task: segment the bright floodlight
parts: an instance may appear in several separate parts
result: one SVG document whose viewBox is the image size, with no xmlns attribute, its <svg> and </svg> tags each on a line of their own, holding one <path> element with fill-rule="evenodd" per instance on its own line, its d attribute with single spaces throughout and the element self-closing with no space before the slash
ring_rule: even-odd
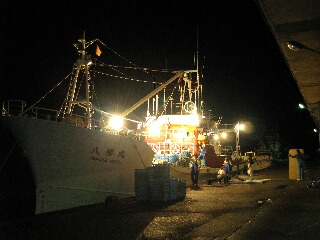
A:
<svg viewBox="0 0 320 240">
<path fill-rule="evenodd" d="M 316 132 L 314 133 L 318 132 L 318 131 L 315 127 L 313 131 Z"/>
<path fill-rule="evenodd" d="M 218 135 L 214 135 L 214 140 L 218 140 L 219 138 L 219 136 Z"/>
<path fill-rule="evenodd" d="M 109 127 L 113 129 L 120 130 L 123 126 L 123 118 L 119 117 L 111 117 L 109 121 Z"/>
<path fill-rule="evenodd" d="M 222 132 L 221 136 L 224 140 L 225 138 L 226 140 L 227 134 L 226 132 Z"/>
<path fill-rule="evenodd" d="M 157 122 L 154 122 L 150 124 L 148 128 L 148 133 L 152 136 L 159 136 L 160 134 L 160 128 Z"/>
<path fill-rule="evenodd" d="M 243 131 L 245 129 L 245 125 L 243 124 L 241 124 L 237 127 L 239 127 L 239 130 Z"/>
</svg>

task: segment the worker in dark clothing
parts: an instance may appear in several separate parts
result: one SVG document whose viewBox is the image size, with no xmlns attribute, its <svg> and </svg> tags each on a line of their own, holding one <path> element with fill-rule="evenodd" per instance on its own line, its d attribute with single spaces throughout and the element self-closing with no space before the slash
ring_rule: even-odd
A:
<svg viewBox="0 0 320 240">
<path fill-rule="evenodd" d="M 193 160 L 191 168 L 191 175 L 192 185 L 197 187 L 198 185 L 198 178 L 200 169 L 197 161 L 196 157 L 193 157 L 192 161 Z"/>
<path fill-rule="evenodd" d="M 230 179 L 231 181 L 231 165 L 227 157 L 226 157 L 223 164 L 224 171 L 226 175 L 226 178 L 227 182 L 225 183 L 229 182 Z"/>
</svg>

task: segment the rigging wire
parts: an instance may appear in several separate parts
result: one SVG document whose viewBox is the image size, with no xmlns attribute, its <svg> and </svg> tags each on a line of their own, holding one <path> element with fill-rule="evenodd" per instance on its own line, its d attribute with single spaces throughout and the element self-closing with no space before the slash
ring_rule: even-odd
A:
<svg viewBox="0 0 320 240">
<path fill-rule="evenodd" d="M 178 70 L 164 69 L 159 69 L 145 68 L 137 67 L 123 66 L 108 64 L 106 64 L 102 62 L 95 58 L 92 59 L 96 59 L 94 60 L 99 61 L 99 65 L 97 66 L 106 66 L 114 68 L 123 68 L 127 69 L 142 70 L 146 71 L 147 73 L 152 72 L 157 72 L 170 73 L 174 73 L 178 72 Z"/>
<path fill-rule="evenodd" d="M 149 76 L 151 73 L 152 78 L 154 78 L 154 72 L 171 73 L 177 73 L 178 71 L 179 70 L 165 69 L 160 69 L 144 68 L 140 67 L 129 60 L 120 55 L 120 54 L 112 49 L 98 38 L 90 42 L 91 45 L 93 42 L 98 41 L 109 50 L 133 66 L 123 66 L 108 64 L 106 64 L 100 61 L 96 58 L 93 58 L 97 64 L 98 61 L 99 63 L 98 67 L 99 66 L 105 66 L 109 67 L 115 71 L 119 72 L 120 74 L 120 71 L 118 71 L 114 68 L 132 69 L 136 70 L 140 70 L 148 74 Z M 138 80 L 136 80 L 132 78 L 128 78 L 127 80 L 131 80 L 140 82 L 158 84 L 162 84 L 162 83 L 154 81 Z M 124 75 L 127 75 L 125 74 L 121 73 Z"/>
<path fill-rule="evenodd" d="M 133 81 L 147 83 L 158 84 L 162 85 L 160 84 L 164 84 L 163 83 L 151 81 L 143 80 L 136 79 L 131 77 L 127 77 L 115 75 L 109 73 L 99 72 L 101 71 L 96 71 L 94 72 L 102 75 L 111 76 L 109 77 L 119 78 L 121 79 Z M 91 72 L 94 70 L 88 70 Z"/>
<path fill-rule="evenodd" d="M 64 107 L 62 106 L 61 108 L 59 112 L 59 116 L 62 112 L 62 117 L 63 119 L 67 111 L 68 106 L 68 102 L 70 102 L 71 101 L 70 96 L 70 92 L 73 84 L 76 79 L 71 77 L 71 80 L 69 86 L 68 93 L 63 103 L 64 106 L 65 104 L 64 111 L 61 110 Z M 84 81 L 84 75 L 82 75 L 82 79 L 81 79 L 78 89 L 77 87 L 77 92 L 75 93 L 74 100 L 72 101 L 77 101 L 82 85 L 82 84 Z M 73 103 L 71 107 L 71 112 L 75 111 L 74 110 L 75 105 Z M 76 68 L 73 69 L 73 70 L 74 71 Z"/>
<path fill-rule="evenodd" d="M 24 111 L 20 114 L 22 115 L 24 114 L 32 108 L 42 100 L 57 87 L 72 74 L 72 72 L 70 73 L 57 84 L 42 97 L 39 100 L 29 107 Z"/>
<path fill-rule="evenodd" d="M 5 159 L 0 168 L 0 170 L 1 172 L 3 168 L 9 158 L 18 142 L 18 140 L 16 140 L 14 144 L 10 150 L 8 154 Z"/>
<path fill-rule="evenodd" d="M 69 87 L 67 91 L 67 96 L 66 96 L 64 101 L 63 102 L 58 114 L 59 115 L 62 113 L 60 112 L 66 113 L 68 105 L 68 100 L 70 96 L 73 82 L 72 80 L 74 79 L 74 72 L 76 68 L 76 67 L 74 64 L 72 71 L 70 78 L 71 78 L 69 85 Z"/>
<path fill-rule="evenodd" d="M 170 95 L 168 96 L 166 101 L 164 105 L 163 106 L 162 110 L 160 114 L 157 114 L 156 118 L 158 118 L 158 117 L 163 115 L 165 112 L 171 98 L 172 100 L 173 96 L 175 90 L 179 85 L 181 81 L 181 78 L 179 78 L 179 79 L 172 90 Z"/>
<path fill-rule="evenodd" d="M 108 116 L 111 117 L 117 117 L 117 115 L 115 114 L 113 114 L 103 111 L 99 105 L 98 99 L 94 86 L 94 84 L 92 84 L 92 93 L 91 97 L 93 101 L 94 95 L 97 101 L 97 107 L 99 107 L 95 110 L 97 110 L 103 114 Z M 84 78 L 84 74 L 82 74 L 82 77 L 80 81 L 79 82 L 79 86 L 75 95 L 75 99 L 73 100 L 77 101 L 79 98 L 79 96 L 81 89 L 82 84 L 85 82 Z M 122 118 L 125 120 L 136 123 L 141 123 L 141 121 L 137 121 L 132 119 L 126 118 Z M 76 80 L 71 76 L 71 78 L 73 81 L 71 79 L 70 83 L 68 92 L 70 92 L 70 89 L 74 83 L 72 82 Z M 71 100 L 68 99 L 69 94 L 63 103 L 67 105 L 67 102 Z M 93 80 L 89 73 L 89 78 L 93 83 Z M 72 110 L 73 112 L 74 110 L 75 105 L 73 103 Z M 75 68 L 73 68 L 73 72 L 71 74 L 74 75 L 73 73 L 74 72 Z M 94 70 L 88 70 L 91 72 Z M 62 109 L 61 107 L 60 112 L 62 112 L 61 109 Z M 66 78 L 70 75 L 70 74 L 69 74 Z"/>
<path fill-rule="evenodd" d="M 146 71 L 142 68 L 141 68 L 137 65 L 125 58 L 120 55 L 120 54 L 113 50 L 99 39 L 100 38 L 98 38 L 93 41 L 98 41 L 112 52 L 118 56 L 132 65 L 148 74 L 150 74 L 150 73 Z"/>
</svg>

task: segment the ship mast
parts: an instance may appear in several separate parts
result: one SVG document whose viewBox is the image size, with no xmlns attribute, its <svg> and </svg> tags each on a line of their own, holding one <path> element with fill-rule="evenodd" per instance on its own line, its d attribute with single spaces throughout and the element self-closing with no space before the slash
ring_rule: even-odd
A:
<svg viewBox="0 0 320 240">
<path fill-rule="evenodd" d="M 72 109 L 73 104 L 78 104 L 85 107 L 88 119 L 88 128 L 90 128 L 91 122 L 90 120 L 92 115 L 92 105 L 90 101 L 90 94 L 89 71 L 89 67 L 92 63 L 91 59 L 89 55 L 86 55 L 86 49 L 91 42 L 87 43 L 85 39 L 85 34 L 84 32 L 83 37 L 83 38 L 77 41 L 81 44 L 74 44 L 74 45 L 77 49 L 80 54 L 80 57 L 75 64 L 76 68 L 77 67 L 75 76 L 73 80 L 73 85 L 71 91 L 69 100 L 68 105 L 67 113 L 71 115 Z M 81 70 L 84 70 L 85 75 L 86 89 L 86 97 L 85 101 L 75 101 L 75 95 L 77 86 L 77 82 L 79 74 Z"/>
<path fill-rule="evenodd" d="M 202 110 L 202 99 L 201 101 L 202 95 L 202 86 L 200 84 L 199 67 L 199 37 L 198 24 L 197 26 L 197 30 L 196 35 L 197 33 L 196 46 L 196 80 L 197 84 L 196 85 L 196 89 L 195 104 L 198 110 L 201 109 L 201 115 L 203 115 Z"/>
<path fill-rule="evenodd" d="M 196 77 L 197 83 L 197 90 L 199 91 L 200 82 L 199 77 L 199 50 L 198 35 L 198 25 L 197 27 L 197 42 L 196 57 L 196 67 L 197 73 Z M 199 94 L 198 95 L 199 97 Z"/>
</svg>

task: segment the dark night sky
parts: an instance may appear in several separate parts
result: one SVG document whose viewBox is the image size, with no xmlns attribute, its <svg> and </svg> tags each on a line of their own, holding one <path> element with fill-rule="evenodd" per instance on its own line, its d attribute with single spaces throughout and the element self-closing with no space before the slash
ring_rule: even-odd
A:
<svg viewBox="0 0 320 240">
<path fill-rule="evenodd" d="M 201 58 L 205 56 L 203 75 L 204 97 L 207 107 L 214 115 L 223 117 L 222 123 L 235 123 L 239 120 L 255 122 L 259 126 L 279 133 L 284 147 L 314 148 L 317 144 L 317 134 L 311 133 L 314 125 L 307 113 L 298 109 L 297 104 L 302 101 L 302 97 L 273 37 L 253 0 L 179 1 L 128 1 L 20 1 L 12 0 L 1 4 L 1 21 L 2 25 L 1 52 L 5 74 L 1 78 L 1 101 L 5 99 L 22 99 L 31 104 L 37 100 L 55 84 L 65 77 L 70 72 L 77 55 L 72 45 L 85 31 L 88 40 L 98 38 L 123 56 L 142 67 L 163 68 L 167 65 L 170 69 L 192 69 L 194 53 L 196 48 L 196 29 L 198 24 L 199 34 L 199 50 Z"/>
</svg>

